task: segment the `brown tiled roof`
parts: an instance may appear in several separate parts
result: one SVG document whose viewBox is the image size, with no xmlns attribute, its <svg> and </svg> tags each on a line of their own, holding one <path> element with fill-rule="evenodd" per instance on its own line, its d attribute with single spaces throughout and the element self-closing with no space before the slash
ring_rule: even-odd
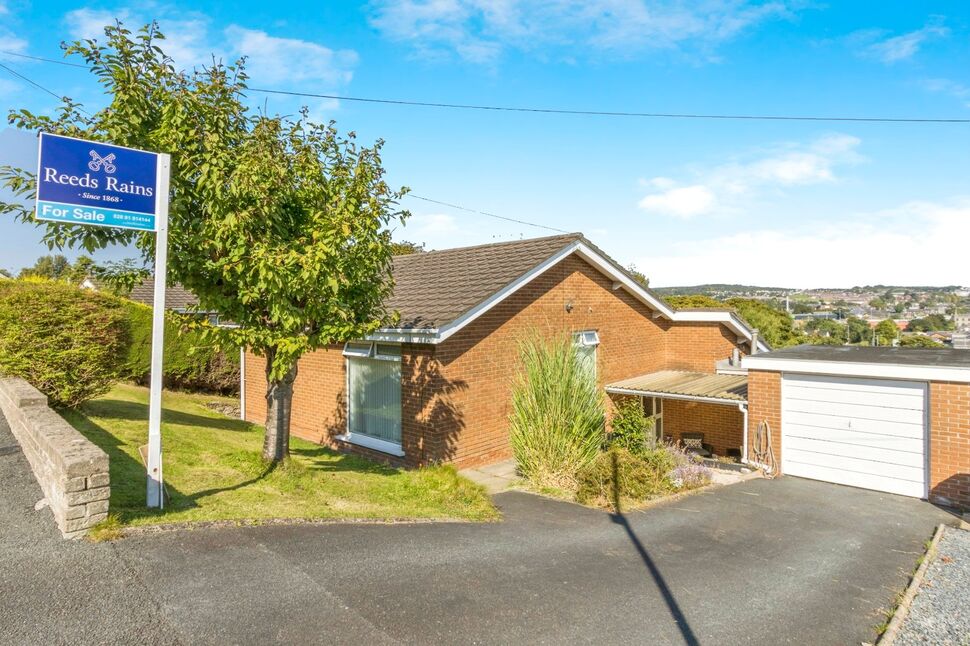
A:
<svg viewBox="0 0 970 646">
<path fill-rule="evenodd" d="M 397 256 L 393 258 L 394 293 L 386 303 L 387 307 L 400 313 L 400 328 L 435 328 L 455 320 L 569 245 L 584 238 L 581 233 L 570 234 Z"/>
<path fill-rule="evenodd" d="M 168 285 L 165 291 L 166 309 L 175 310 L 183 310 L 195 307 L 198 303 L 198 298 L 192 293 L 177 283 Z M 154 277 L 150 277 L 134 286 L 129 295 L 130 299 L 149 306 L 153 306 L 154 292 Z"/>
</svg>

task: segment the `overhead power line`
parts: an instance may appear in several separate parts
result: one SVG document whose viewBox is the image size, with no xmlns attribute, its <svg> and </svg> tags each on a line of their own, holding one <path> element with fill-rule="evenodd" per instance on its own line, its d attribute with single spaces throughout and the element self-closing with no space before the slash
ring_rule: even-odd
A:
<svg viewBox="0 0 970 646">
<path fill-rule="evenodd" d="M 407 197 L 456 209 L 519 224 L 548 230 L 561 233 L 569 233 L 568 231 L 548 226 L 477 210 L 413 194 L 407 194 Z M 5 70 L 14 76 L 28 83 L 49 94 L 60 101 L 63 98 L 51 90 L 14 70 L 0 62 L 0 68 Z"/>
<path fill-rule="evenodd" d="M 406 100 L 396 99 L 352 96 L 251 87 L 247 91 L 259 93 L 309 98 L 315 98 L 384 105 L 501 112 L 587 116 L 664 119 L 772 121 L 833 122 L 925 124 L 970 124 L 970 118 L 932 118 L 910 117 L 796 115 L 766 114 L 740 114 L 718 113 L 617 111 L 570 109 L 539 107 L 527 107 Z M 0 54 L 44 62 L 86 69 L 86 65 L 59 60 L 0 50 Z"/>
<path fill-rule="evenodd" d="M 405 196 L 426 202 L 432 203 L 463 211 L 477 214 L 510 222 L 548 230 L 560 233 L 570 233 L 569 231 L 549 226 L 526 221 L 468 208 L 458 205 L 433 199 L 417 195 L 412 193 L 409 193 Z"/>
<path fill-rule="evenodd" d="M 909 118 L 787 115 L 695 113 L 610 111 L 561 109 L 430 102 L 375 98 L 369 98 L 249 87 L 247 91 L 272 94 L 378 104 L 470 110 L 529 113 L 594 116 L 670 119 L 743 120 L 833 122 L 913 123 L 970 123 L 970 118 Z"/>
<path fill-rule="evenodd" d="M 43 62 L 56 64 L 78 68 L 87 69 L 87 65 L 67 61 L 29 55 L 10 51 L 6 51 L 0 50 L 0 54 Z"/>
<path fill-rule="evenodd" d="M 63 98 L 47 88 L 0 62 L 0 69 L 3 69 L 12 75 L 49 94 L 58 100 L 62 100 Z"/>
</svg>

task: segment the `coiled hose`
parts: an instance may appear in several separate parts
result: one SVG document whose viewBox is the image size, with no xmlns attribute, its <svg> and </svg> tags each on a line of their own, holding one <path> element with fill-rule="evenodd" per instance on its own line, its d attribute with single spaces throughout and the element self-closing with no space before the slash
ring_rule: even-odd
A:
<svg viewBox="0 0 970 646">
<path fill-rule="evenodd" d="M 765 471 L 765 476 L 770 479 L 774 477 L 777 473 L 777 465 L 771 443 L 771 431 L 770 426 L 767 420 L 762 420 L 759 424 L 757 428 L 754 440 L 753 452 L 756 462 L 764 467 Z"/>
</svg>

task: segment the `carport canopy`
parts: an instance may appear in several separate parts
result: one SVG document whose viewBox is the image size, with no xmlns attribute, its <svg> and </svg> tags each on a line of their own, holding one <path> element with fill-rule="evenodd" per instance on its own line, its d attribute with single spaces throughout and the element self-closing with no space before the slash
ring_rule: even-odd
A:
<svg viewBox="0 0 970 646">
<path fill-rule="evenodd" d="M 664 370 L 646 374 L 609 384 L 605 388 L 606 392 L 613 394 L 676 399 L 737 406 L 747 402 L 747 377 L 743 375 L 714 374 L 686 371 Z"/>
</svg>

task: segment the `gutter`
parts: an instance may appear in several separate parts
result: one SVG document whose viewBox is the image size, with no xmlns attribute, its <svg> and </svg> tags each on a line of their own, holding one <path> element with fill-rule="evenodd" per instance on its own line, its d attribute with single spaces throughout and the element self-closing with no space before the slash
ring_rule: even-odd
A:
<svg viewBox="0 0 970 646">
<path fill-rule="evenodd" d="M 735 406 L 746 406 L 748 402 L 735 399 L 731 399 L 680 394 L 676 394 L 657 391 L 651 391 L 612 387 L 607 386 L 605 389 L 606 393 L 636 396 L 646 396 L 670 399 L 690 401 Z"/>
</svg>

